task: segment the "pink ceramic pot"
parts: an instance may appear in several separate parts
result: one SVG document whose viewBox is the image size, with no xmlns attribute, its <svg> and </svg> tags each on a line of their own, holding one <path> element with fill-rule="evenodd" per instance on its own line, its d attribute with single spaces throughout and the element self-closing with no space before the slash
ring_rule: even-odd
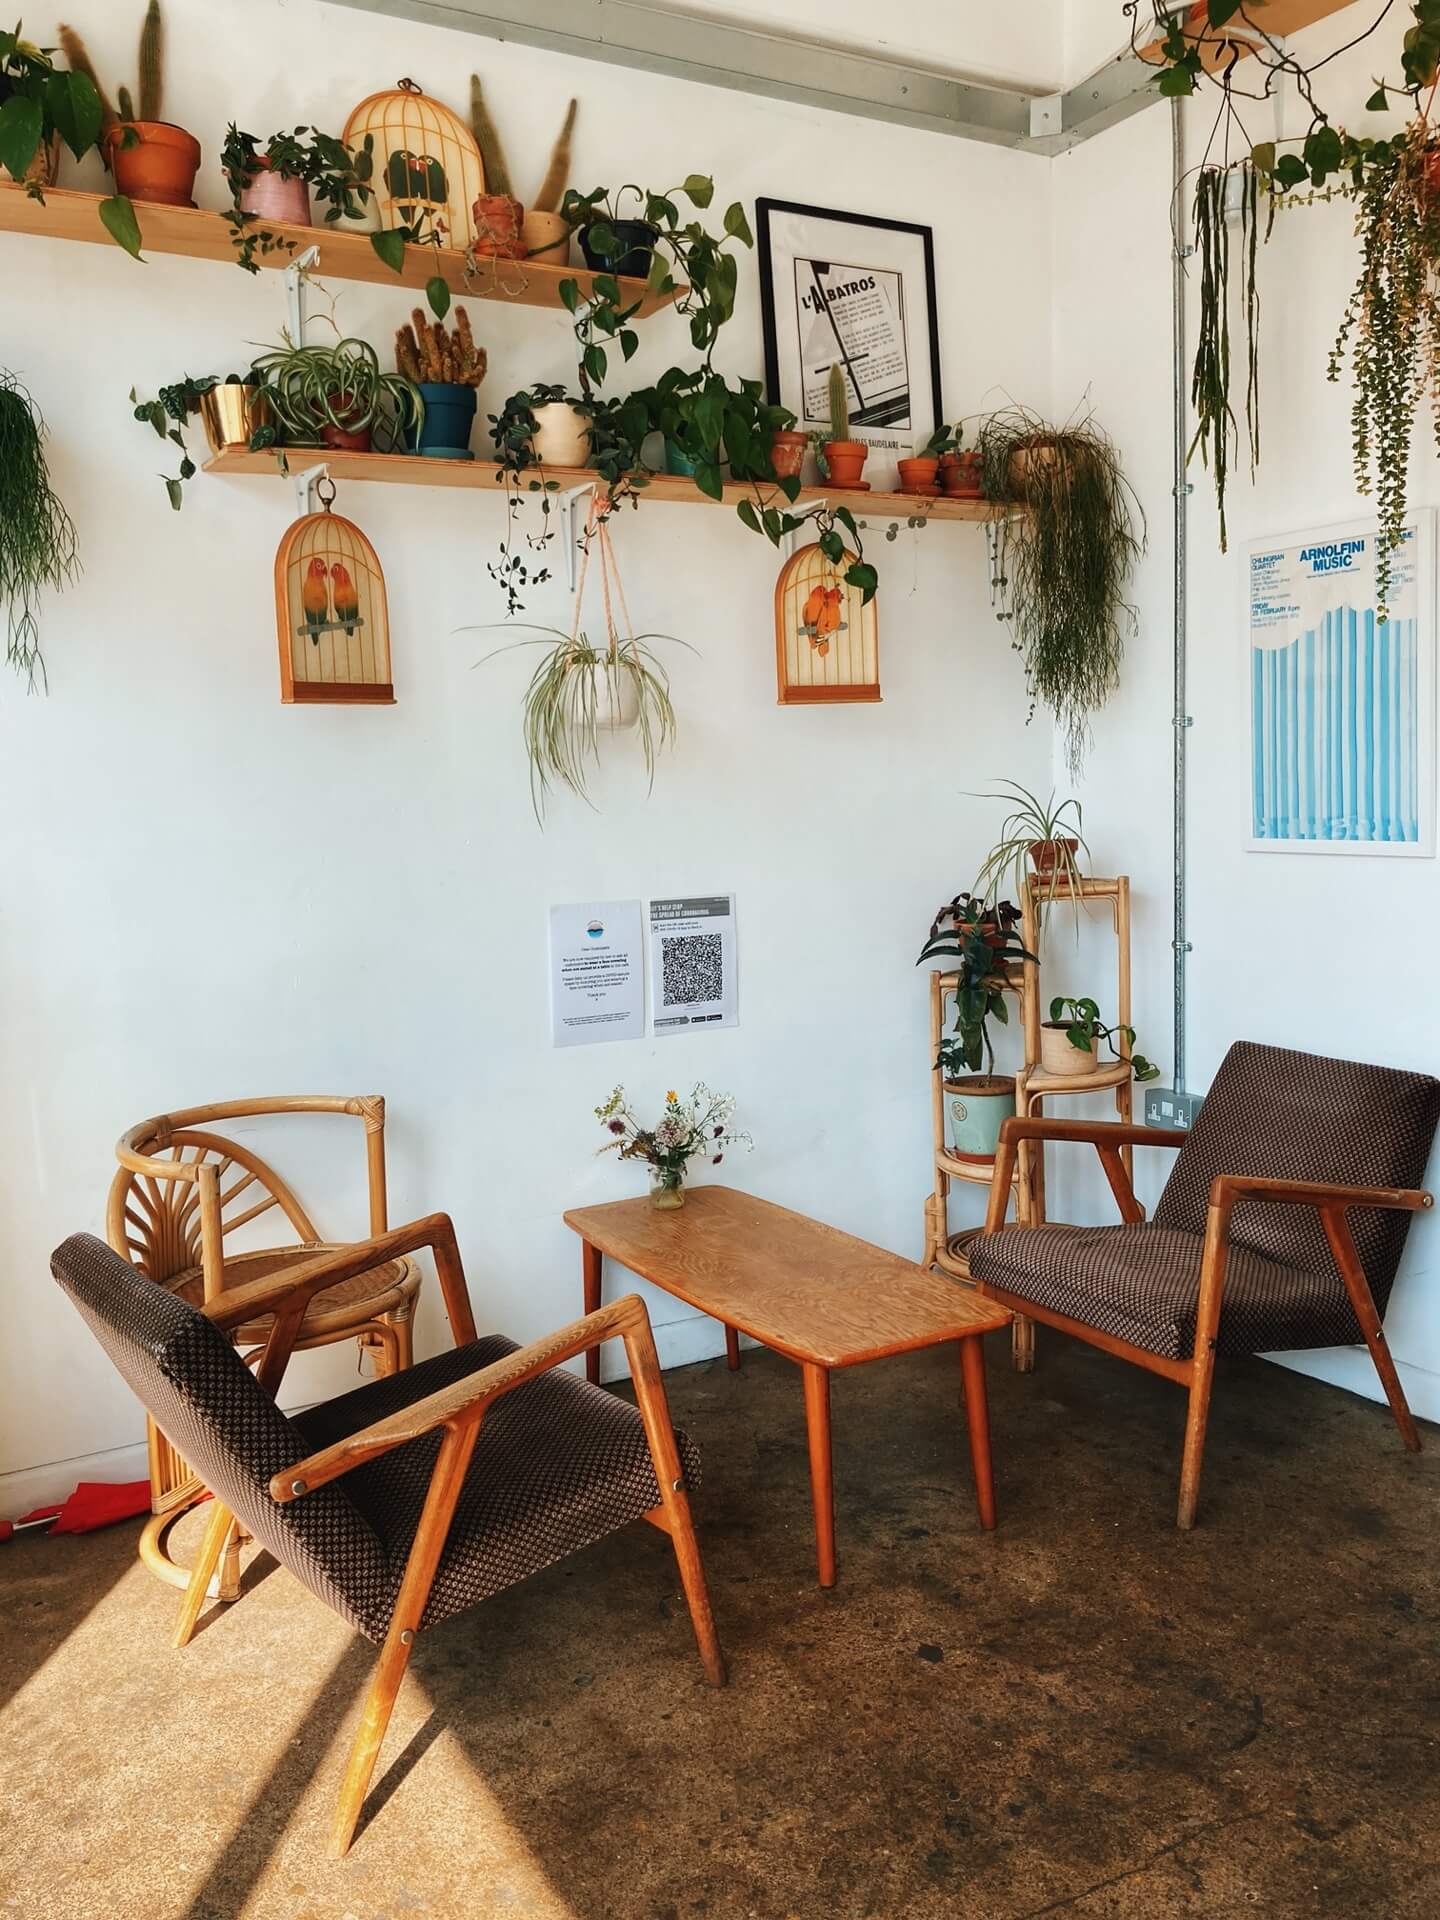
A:
<svg viewBox="0 0 1440 1920">
<path fill-rule="evenodd" d="M 267 160 L 261 156 L 258 163 L 261 169 L 239 196 L 239 208 L 264 220 L 306 226 L 311 225 L 311 212 L 307 184 L 302 180 L 281 177 L 273 173 Z"/>
</svg>

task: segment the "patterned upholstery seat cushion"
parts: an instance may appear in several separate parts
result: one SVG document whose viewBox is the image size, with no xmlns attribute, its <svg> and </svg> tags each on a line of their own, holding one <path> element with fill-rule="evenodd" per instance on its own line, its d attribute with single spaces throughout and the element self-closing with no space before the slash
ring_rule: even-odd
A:
<svg viewBox="0 0 1440 1920">
<path fill-rule="evenodd" d="M 978 1238 L 969 1249 L 970 1270 L 978 1280 L 1155 1354 L 1180 1360 L 1192 1357 L 1203 1237 L 1148 1224 L 1095 1228 L 1063 1227 L 1010 1228 Z M 1224 1290 L 1217 1348 L 1221 1353 L 1250 1353 L 1353 1343 L 1362 1337 L 1337 1271 L 1325 1275 L 1275 1262 L 1245 1247 L 1231 1248 Z"/>
<path fill-rule="evenodd" d="M 547 1372 L 502 1397 L 486 1412 L 421 1626 L 429 1627 L 639 1518 L 661 1501 L 640 1415 L 631 1404 L 562 1370 Z M 516 1350 L 514 1341 L 492 1334 L 292 1417 L 310 1451 L 327 1445 Z M 397 1592 L 441 1440 L 437 1432 L 419 1438 L 349 1472 L 341 1484 L 384 1544 Z M 688 1437 L 677 1431 L 676 1438 L 687 1488 L 699 1485 L 700 1456 Z"/>
</svg>

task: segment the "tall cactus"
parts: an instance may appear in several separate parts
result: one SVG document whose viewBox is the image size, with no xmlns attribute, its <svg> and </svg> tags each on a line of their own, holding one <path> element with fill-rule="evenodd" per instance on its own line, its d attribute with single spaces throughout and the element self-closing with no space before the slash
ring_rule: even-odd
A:
<svg viewBox="0 0 1440 1920">
<path fill-rule="evenodd" d="M 164 31 L 159 0 L 149 0 L 139 42 L 139 119 L 144 122 L 159 122 L 162 118 L 163 86 Z"/>
<path fill-rule="evenodd" d="M 839 363 L 831 363 L 828 379 L 828 402 L 832 442 L 847 442 L 850 436 L 850 425 L 848 403 L 848 393 L 844 371 Z"/>
</svg>

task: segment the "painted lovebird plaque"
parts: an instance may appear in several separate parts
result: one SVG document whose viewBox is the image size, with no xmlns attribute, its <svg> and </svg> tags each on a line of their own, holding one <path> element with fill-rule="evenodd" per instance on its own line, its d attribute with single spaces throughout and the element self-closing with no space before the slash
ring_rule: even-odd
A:
<svg viewBox="0 0 1440 1920">
<path fill-rule="evenodd" d="M 303 516 L 288 529 L 276 554 L 275 577 L 281 686 L 283 703 L 393 703 L 388 616 L 383 574 L 377 554 L 362 531 L 349 520 L 332 512 L 328 500 L 322 511 Z"/>
</svg>

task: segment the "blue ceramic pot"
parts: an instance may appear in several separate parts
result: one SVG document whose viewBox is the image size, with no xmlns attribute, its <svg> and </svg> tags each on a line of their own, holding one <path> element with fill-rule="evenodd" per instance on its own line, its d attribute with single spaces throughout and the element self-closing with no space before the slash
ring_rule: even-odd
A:
<svg viewBox="0 0 1440 1920">
<path fill-rule="evenodd" d="M 422 382 L 418 384 L 425 408 L 417 443 L 411 435 L 412 450 L 431 457 L 474 458 L 469 448 L 469 440 L 477 408 L 477 396 L 474 388 L 466 385 Z"/>
<path fill-rule="evenodd" d="M 667 436 L 664 442 L 664 471 L 670 475 L 693 477 L 696 463 L 679 446 L 675 441 Z"/>
<path fill-rule="evenodd" d="M 582 227 L 578 236 L 582 255 L 592 270 L 642 279 L 649 275 L 657 235 L 655 227 L 635 219 L 602 223 L 610 227 L 615 237 L 615 249 L 607 254 L 602 254 L 592 245 L 592 228 Z"/>
<path fill-rule="evenodd" d="M 1004 1120 L 1015 1115 L 1016 1093 L 1013 1077 L 970 1075 L 945 1081 L 943 1090 L 949 1149 L 956 1157 L 973 1161 L 992 1161 L 997 1151 L 1000 1128 Z"/>
</svg>

